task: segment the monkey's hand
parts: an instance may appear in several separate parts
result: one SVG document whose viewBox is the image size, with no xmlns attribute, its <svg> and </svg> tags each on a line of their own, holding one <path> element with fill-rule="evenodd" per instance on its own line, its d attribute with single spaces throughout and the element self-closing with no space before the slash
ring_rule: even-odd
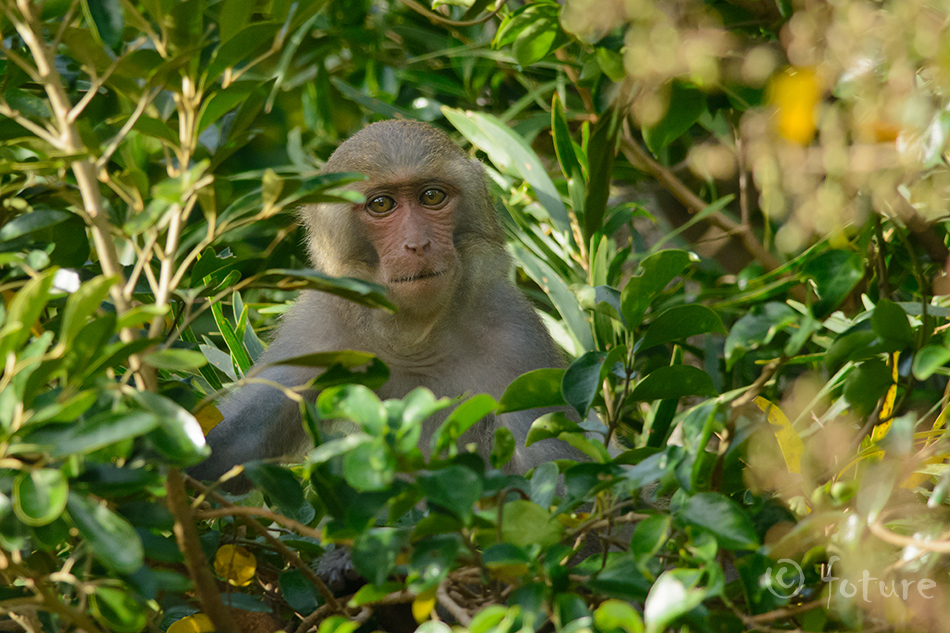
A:
<svg viewBox="0 0 950 633">
<path fill-rule="evenodd" d="M 343 593 L 348 583 L 361 579 L 353 566 L 349 549 L 345 547 L 338 547 L 327 552 L 315 562 L 314 571 L 324 581 L 334 594 L 338 595 Z"/>
</svg>

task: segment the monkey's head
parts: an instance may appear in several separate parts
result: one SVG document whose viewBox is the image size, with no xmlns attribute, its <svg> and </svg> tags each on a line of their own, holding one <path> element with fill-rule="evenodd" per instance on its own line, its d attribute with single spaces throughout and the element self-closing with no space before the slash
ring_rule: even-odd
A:
<svg viewBox="0 0 950 633">
<path fill-rule="evenodd" d="M 331 275 L 356 277 L 383 284 L 400 312 L 427 316 L 448 306 L 459 287 L 486 278 L 486 268 L 506 270 L 508 265 L 501 231 L 493 210 L 480 164 L 472 160 L 442 132 L 429 125 L 409 120 L 394 120 L 371 124 L 342 144 L 327 161 L 322 173 L 359 172 L 367 178 L 350 187 L 366 196 L 363 204 L 327 204 L 305 207 L 301 213 L 310 235 L 310 254 L 315 267 Z"/>
</svg>

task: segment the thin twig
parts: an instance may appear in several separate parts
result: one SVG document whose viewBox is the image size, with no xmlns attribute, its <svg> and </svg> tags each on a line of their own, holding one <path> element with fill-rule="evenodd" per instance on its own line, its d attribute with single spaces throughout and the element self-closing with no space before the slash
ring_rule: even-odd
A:
<svg viewBox="0 0 950 633">
<path fill-rule="evenodd" d="M 437 587 L 436 594 L 439 603 L 449 611 L 459 622 L 462 626 L 467 627 L 471 624 L 472 619 L 468 612 L 450 597 L 443 582 Z"/>
</svg>

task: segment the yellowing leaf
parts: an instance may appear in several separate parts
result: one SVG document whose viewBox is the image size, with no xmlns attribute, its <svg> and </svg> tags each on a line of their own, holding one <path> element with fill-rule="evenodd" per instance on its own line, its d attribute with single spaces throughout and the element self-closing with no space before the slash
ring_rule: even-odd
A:
<svg viewBox="0 0 950 633">
<path fill-rule="evenodd" d="M 763 397 L 759 396 L 755 398 L 754 402 L 762 411 L 766 413 L 774 434 L 778 443 L 787 468 L 790 473 L 797 474 L 801 472 L 801 460 L 804 450 L 804 444 L 781 409 Z"/>
<path fill-rule="evenodd" d="M 211 633 L 215 630 L 210 617 L 203 613 L 198 613 L 183 618 L 175 622 L 167 629 L 167 633 Z"/>
<path fill-rule="evenodd" d="M 411 607 L 413 616 L 418 624 L 420 624 L 429 619 L 431 613 L 435 607 L 436 603 L 436 594 L 437 586 L 433 586 L 417 595 L 413 601 Z"/>
<path fill-rule="evenodd" d="M 223 415 L 216 406 L 209 404 L 202 407 L 193 414 L 198 422 L 205 436 L 219 423 L 223 420 Z"/>
<path fill-rule="evenodd" d="M 225 544 L 218 549 L 215 558 L 214 566 L 216 572 L 234 586 L 244 586 L 249 585 L 256 573 L 256 559 L 253 554 L 243 547 L 230 544 Z"/>
<path fill-rule="evenodd" d="M 935 431 L 945 428 L 948 411 L 950 411 L 950 406 L 941 411 L 934 423 L 932 428 Z"/>
<path fill-rule="evenodd" d="M 510 564 L 487 565 L 489 571 L 492 577 L 507 582 L 511 582 L 527 573 L 529 569 L 527 563 L 512 563 Z"/>
<path fill-rule="evenodd" d="M 770 100 L 776 111 L 776 125 L 779 135 L 788 140 L 803 145 L 809 144 L 814 136 L 816 129 L 815 112 L 822 94 L 818 79 L 812 70 L 805 68 L 788 68 L 782 73 L 774 77 L 770 85 Z"/>
<path fill-rule="evenodd" d="M 929 473 L 917 471 L 913 473 L 902 482 L 900 487 L 904 489 L 912 490 L 924 482 L 930 479 L 933 475 Z M 931 457 L 923 461 L 918 467 L 922 469 L 927 466 L 931 465 L 940 464 L 944 462 L 948 455 L 944 454 Z"/>
<path fill-rule="evenodd" d="M 555 518 L 566 528 L 570 529 L 579 526 L 590 518 L 590 513 L 586 512 L 577 512 L 569 515 L 564 513 L 558 514 Z"/>
<path fill-rule="evenodd" d="M 881 409 L 880 418 L 887 421 L 876 426 L 872 432 L 872 441 L 876 443 L 885 437 L 891 426 L 891 415 L 893 412 L 897 394 L 898 366 L 899 352 L 894 352 L 889 358 L 889 363 L 892 369 L 892 377 L 893 381 L 886 394 Z"/>
</svg>

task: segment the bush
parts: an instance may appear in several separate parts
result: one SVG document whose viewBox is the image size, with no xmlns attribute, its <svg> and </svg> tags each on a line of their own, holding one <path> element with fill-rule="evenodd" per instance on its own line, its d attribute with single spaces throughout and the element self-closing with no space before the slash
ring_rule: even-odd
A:
<svg viewBox="0 0 950 633">
<path fill-rule="evenodd" d="M 91 1 L 0 2 L 0 195 L 3 310 L 0 332 L 0 609 L 10 630 L 237 630 L 238 626 L 332 633 L 393 626 L 392 605 L 409 604 L 419 631 L 447 631 L 446 619 L 467 631 L 859 630 L 939 630 L 947 605 L 947 316 L 946 14 L 918 0 L 803 5 L 733 2 L 446 2 L 430 10 L 414 2 Z M 321 360 L 354 378 L 301 405 L 305 423 L 348 416 L 363 432 L 318 445 L 301 465 L 247 464 L 256 492 L 234 499 L 181 474 L 208 454 L 201 435 L 221 418 L 214 403 L 250 369 L 276 319 L 299 288 L 315 289 L 371 304 L 386 303 L 379 287 L 309 271 L 292 211 L 302 203 L 341 200 L 351 176 L 317 172 L 334 145 L 369 121 L 385 116 L 424 119 L 451 131 L 486 164 L 524 287 L 571 360 L 567 367 L 524 374 L 497 402 L 483 393 L 450 402 L 421 389 L 385 406 L 366 385 L 386 374 L 379 361 L 340 353 Z M 461 432 L 488 414 L 553 404 L 573 407 L 585 424 L 554 414 L 535 421 L 528 442 L 556 436 L 584 452 L 590 461 L 547 463 L 520 477 L 500 473 L 513 447 L 499 435 L 489 464 L 454 443 Z M 365 583 L 354 595 L 334 595 L 315 571 L 322 556 L 344 546 Z M 425 459 L 411 438 L 423 418 L 454 405 Z"/>
</svg>

